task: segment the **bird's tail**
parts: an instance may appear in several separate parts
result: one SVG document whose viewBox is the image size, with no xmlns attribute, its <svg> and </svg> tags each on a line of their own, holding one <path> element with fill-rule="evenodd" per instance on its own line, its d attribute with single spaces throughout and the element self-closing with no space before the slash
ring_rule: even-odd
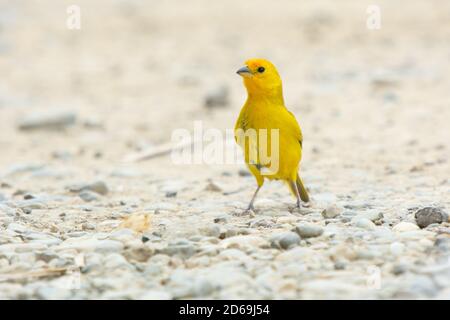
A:
<svg viewBox="0 0 450 320">
<path fill-rule="evenodd" d="M 305 202 L 309 202 L 309 196 L 307 191 L 304 185 L 302 180 L 298 174 L 297 173 L 297 178 L 295 183 L 297 188 L 298 189 L 301 200 Z M 293 184 L 288 183 L 289 186 L 292 193 L 296 196 L 296 191 Z"/>
</svg>

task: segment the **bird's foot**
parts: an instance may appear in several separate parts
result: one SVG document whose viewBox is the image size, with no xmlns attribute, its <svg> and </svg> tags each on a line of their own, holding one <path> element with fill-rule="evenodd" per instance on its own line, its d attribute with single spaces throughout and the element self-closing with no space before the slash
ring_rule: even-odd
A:
<svg viewBox="0 0 450 320">
<path fill-rule="evenodd" d="M 256 212 L 253 206 L 250 206 L 246 209 L 241 211 L 241 210 L 234 213 L 234 216 L 247 216 L 254 217 Z"/>
<path fill-rule="evenodd" d="M 297 215 L 302 214 L 301 207 L 300 203 L 296 202 L 298 203 L 294 206 L 288 208 L 288 211 L 292 214 L 293 214 Z"/>
</svg>

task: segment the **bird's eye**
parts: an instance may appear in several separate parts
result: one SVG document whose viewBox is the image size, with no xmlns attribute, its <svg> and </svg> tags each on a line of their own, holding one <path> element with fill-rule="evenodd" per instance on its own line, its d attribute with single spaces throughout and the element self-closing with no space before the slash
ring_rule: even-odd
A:
<svg viewBox="0 0 450 320">
<path fill-rule="evenodd" d="M 265 69 L 264 67 L 260 67 L 256 70 L 260 73 L 262 73 L 266 70 Z"/>
</svg>

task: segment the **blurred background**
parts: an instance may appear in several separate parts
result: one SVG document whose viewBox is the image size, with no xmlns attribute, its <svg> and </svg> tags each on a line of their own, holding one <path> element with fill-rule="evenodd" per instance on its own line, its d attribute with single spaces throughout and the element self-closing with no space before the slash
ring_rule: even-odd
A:
<svg viewBox="0 0 450 320">
<path fill-rule="evenodd" d="M 448 216 L 435 208 L 450 208 L 450 95 L 450 2 L 446 0 L 245 1 L 43 0 L 0 0 L 0 297 L 25 299 L 112 298 L 176 299 L 189 297 L 290 299 L 301 298 L 425 298 L 450 295 L 448 269 L 437 266 L 439 258 L 448 264 L 449 233 Z M 299 214 L 288 210 L 295 202 L 285 186 L 275 182 L 265 184 L 255 204 L 256 216 L 235 216 L 246 207 L 255 189 L 255 182 L 242 165 L 173 164 L 169 152 L 173 129 L 194 130 L 194 121 L 201 121 L 204 128 L 232 129 L 247 95 L 236 70 L 252 57 L 269 58 L 277 67 L 283 80 L 286 104 L 299 120 L 304 136 L 301 175 L 314 201 Z M 63 273 L 75 267 L 82 272 L 81 290 L 70 290 L 58 283 Z M 381 14 L 380 29 L 367 28 L 369 6 L 377 5 Z M 432 214 L 425 213 L 427 230 L 419 230 L 414 212 L 422 206 L 433 206 Z M 67 24 L 77 12 L 66 10 L 75 4 L 81 11 L 81 29 L 68 29 Z M 381 290 L 374 290 L 366 282 L 373 267 L 382 277 Z M 158 151 L 155 157 L 141 162 L 123 162 L 126 157 Z M 86 253 L 85 261 L 79 266 L 77 253 Z M 423 274 L 437 274 L 434 279 Z"/>
<path fill-rule="evenodd" d="M 0 1 L 0 151 L 0 173 L 6 174 L 20 165 L 32 163 L 51 164 L 54 169 L 77 175 L 88 175 L 103 170 L 113 170 L 125 155 L 169 142 L 172 130 L 179 128 L 193 129 L 193 120 L 202 120 L 205 127 L 232 128 L 246 96 L 241 80 L 234 72 L 250 57 L 263 57 L 272 60 L 282 74 L 286 102 L 301 123 L 305 138 L 304 168 L 307 176 L 332 174 L 335 181 L 349 178 L 344 168 L 355 168 L 375 177 L 388 173 L 406 174 L 411 170 L 427 170 L 435 183 L 442 183 L 442 171 L 447 168 L 450 109 L 448 91 L 450 87 L 450 3 L 444 0 L 422 1 L 377 1 L 381 14 L 381 29 L 371 31 L 367 26 L 369 1 L 241 1 L 213 2 L 204 0 L 184 1 L 139 1 L 135 0 L 93 1 L 25 1 Z M 172 166 L 169 157 L 162 157 L 139 165 L 139 169 L 154 176 L 211 176 L 224 170 L 222 166 L 206 170 L 195 165 L 190 171 Z M 81 30 L 67 29 L 67 7 L 75 4 L 81 8 Z"/>
</svg>

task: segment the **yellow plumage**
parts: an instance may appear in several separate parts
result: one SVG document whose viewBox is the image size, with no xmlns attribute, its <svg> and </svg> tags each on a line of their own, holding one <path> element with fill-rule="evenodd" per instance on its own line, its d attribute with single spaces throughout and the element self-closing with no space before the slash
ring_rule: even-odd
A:
<svg viewBox="0 0 450 320">
<path fill-rule="evenodd" d="M 243 149 L 246 163 L 250 171 L 256 179 L 258 187 L 247 209 L 253 209 L 253 203 L 259 190 L 263 184 L 265 178 L 286 181 L 293 194 L 297 197 L 297 206 L 300 207 L 300 199 L 309 202 L 309 196 L 298 173 L 299 165 L 302 155 L 302 143 L 303 139 L 301 130 L 295 117 L 285 106 L 283 96 L 281 79 L 276 69 L 272 63 L 263 59 L 252 59 L 245 62 L 246 66 L 238 70 L 238 74 L 243 77 L 248 96 L 247 100 L 242 109 L 235 126 L 235 137 L 237 142 Z"/>
</svg>

